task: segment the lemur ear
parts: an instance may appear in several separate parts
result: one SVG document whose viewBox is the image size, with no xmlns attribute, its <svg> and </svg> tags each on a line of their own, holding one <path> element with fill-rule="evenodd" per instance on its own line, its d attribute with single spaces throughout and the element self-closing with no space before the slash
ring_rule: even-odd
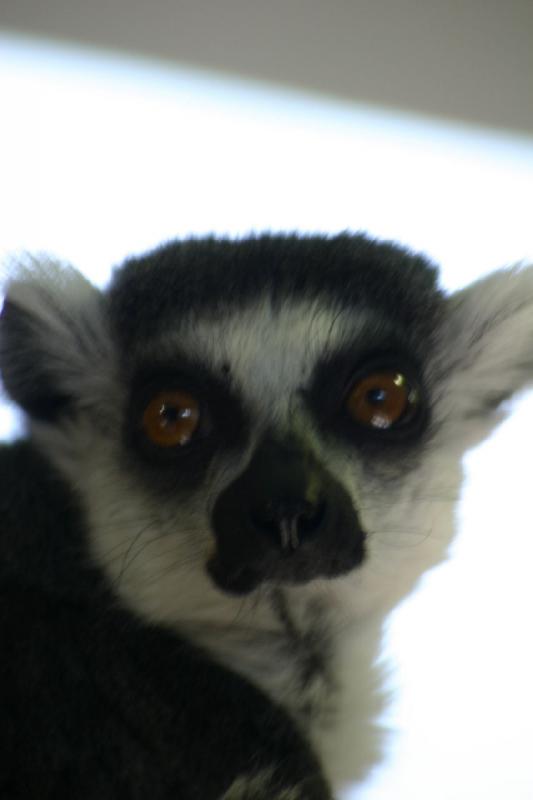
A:
<svg viewBox="0 0 533 800">
<path fill-rule="evenodd" d="M 434 371 L 438 399 L 437 404 L 440 418 L 459 420 L 486 416 L 502 402 L 533 381 L 533 266 L 497 271 L 449 297 L 447 301 L 447 312 L 439 333 L 439 341 Z"/>
<path fill-rule="evenodd" d="M 42 421 L 52 422 L 68 410 L 83 393 L 84 376 L 92 369 L 96 368 L 109 347 L 104 296 L 73 268 L 52 261 L 31 259 L 16 269 L 14 276 L 7 284 L 4 304 L 0 319 L 0 371 L 6 391 L 30 416 Z"/>
</svg>

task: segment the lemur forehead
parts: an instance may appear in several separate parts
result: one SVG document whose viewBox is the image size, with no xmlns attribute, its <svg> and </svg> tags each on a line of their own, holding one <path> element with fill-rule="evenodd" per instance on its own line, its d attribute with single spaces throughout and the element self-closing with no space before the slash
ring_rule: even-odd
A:
<svg viewBox="0 0 533 800">
<path fill-rule="evenodd" d="M 362 309 L 358 312 L 344 307 L 315 300 L 303 301 L 287 301 L 285 305 L 275 306 L 267 299 L 239 308 L 219 308 L 218 313 L 190 314 L 145 345 L 139 355 L 144 360 L 152 359 L 171 365 L 174 358 L 181 355 L 217 374 L 228 374 L 242 386 L 254 385 L 257 392 L 263 392 L 283 386 L 285 390 L 306 385 L 318 361 L 350 345 L 360 344 L 361 349 L 371 347 L 391 332 L 390 325 L 369 310 Z"/>
<path fill-rule="evenodd" d="M 147 339 L 166 332 L 174 323 L 192 313 L 197 317 L 208 316 L 214 319 L 268 298 L 275 308 L 299 301 L 317 301 L 328 306 L 333 302 L 351 309 L 374 308 L 395 326 L 416 329 L 418 338 L 424 341 L 433 329 L 443 298 L 436 284 L 436 271 L 425 259 L 389 243 L 378 243 L 363 236 L 346 234 L 334 237 L 267 235 L 236 241 L 209 238 L 170 243 L 141 257 L 130 259 L 116 271 L 108 292 L 110 317 L 117 342 L 125 354 Z"/>
</svg>

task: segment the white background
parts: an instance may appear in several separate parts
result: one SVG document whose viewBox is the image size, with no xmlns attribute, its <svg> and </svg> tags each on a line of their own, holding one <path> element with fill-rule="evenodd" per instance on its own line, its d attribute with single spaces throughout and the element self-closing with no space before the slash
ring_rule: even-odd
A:
<svg viewBox="0 0 533 800">
<path fill-rule="evenodd" d="M 533 257 L 532 191 L 533 183 L 533 140 L 419 118 L 185 70 L 38 45 L 6 37 L 0 40 L 0 92 L 2 99 L 0 138 L 0 251 L 4 257 L 25 250 L 50 252 L 75 264 L 98 283 L 105 282 L 111 266 L 127 255 L 181 234 L 210 232 L 237 233 L 263 229 L 313 231 L 364 230 L 422 249 L 442 265 L 442 283 L 451 290 L 496 267 Z M 451 562 L 425 578 L 421 591 L 392 618 L 388 647 L 399 663 L 397 699 L 388 716 L 398 733 L 386 764 L 353 795 L 361 800 L 530 800 L 533 796 L 533 711 L 531 630 L 533 542 L 530 496 L 532 483 L 533 407 L 527 397 L 490 442 L 469 456 L 467 489 L 458 517 L 460 531 Z M 0 427 L 6 437 L 12 429 L 12 415 L 3 409 Z"/>
</svg>

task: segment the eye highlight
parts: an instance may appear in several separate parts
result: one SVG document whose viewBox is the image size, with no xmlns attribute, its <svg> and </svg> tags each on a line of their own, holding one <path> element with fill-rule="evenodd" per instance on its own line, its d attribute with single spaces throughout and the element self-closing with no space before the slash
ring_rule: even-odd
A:
<svg viewBox="0 0 533 800">
<path fill-rule="evenodd" d="M 381 370 L 363 377 L 355 382 L 351 388 L 346 401 L 346 406 L 349 413 L 356 422 L 366 427 L 384 430 L 396 425 L 404 423 L 412 419 L 419 406 L 419 391 L 411 385 L 405 375 L 400 372 L 392 370 Z"/>
<path fill-rule="evenodd" d="M 161 391 L 154 395 L 146 406 L 142 416 L 142 424 L 144 432 L 152 443 L 158 446 L 167 448 L 185 445 L 190 442 L 198 427 L 200 419 L 200 410 L 198 402 L 193 395 L 181 390 L 171 390 L 167 391 Z"/>
</svg>

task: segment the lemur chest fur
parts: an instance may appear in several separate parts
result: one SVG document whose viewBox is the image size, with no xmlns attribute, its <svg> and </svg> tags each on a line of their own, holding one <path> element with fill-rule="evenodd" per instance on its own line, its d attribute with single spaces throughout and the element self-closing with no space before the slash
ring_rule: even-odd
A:
<svg viewBox="0 0 533 800">
<path fill-rule="evenodd" d="M 339 698 L 339 687 L 335 672 L 335 644 L 328 625 L 328 611 L 313 601 L 294 609 L 283 590 L 273 590 L 260 615 L 269 622 L 255 630 L 245 624 L 220 627 L 197 626 L 186 632 L 223 663 L 260 687 L 270 696 L 288 710 L 297 722 L 307 729 L 325 724 L 334 717 Z"/>
</svg>

